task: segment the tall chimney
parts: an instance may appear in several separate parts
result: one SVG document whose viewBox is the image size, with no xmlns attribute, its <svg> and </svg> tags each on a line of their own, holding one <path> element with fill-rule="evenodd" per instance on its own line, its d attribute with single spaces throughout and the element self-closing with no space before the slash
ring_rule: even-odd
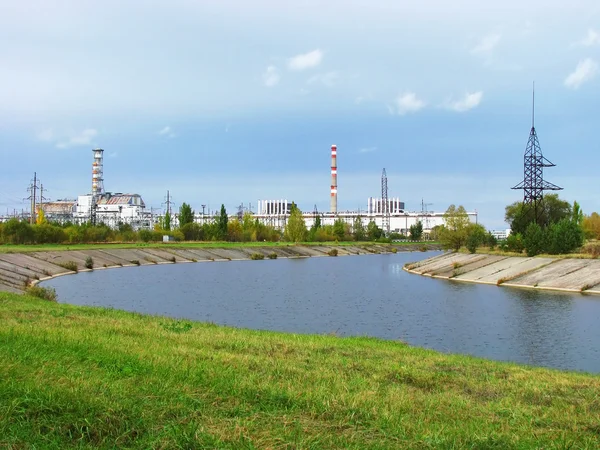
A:
<svg viewBox="0 0 600 450">
<path fill-rule="evenodd" d="M 103 194 L 104 194 L 103 177 L 103 154 L 104 150 L 99 148 L 93 149 L 94 160 L 92 170 L 92 197 L 96 198 Z"/>
<path fill-rule="evenodd" d="M 335 144 L 331 146 L 331 191 L 330 208 L 330 212 L 337 213 L 337 147 Z"/>
</svg>

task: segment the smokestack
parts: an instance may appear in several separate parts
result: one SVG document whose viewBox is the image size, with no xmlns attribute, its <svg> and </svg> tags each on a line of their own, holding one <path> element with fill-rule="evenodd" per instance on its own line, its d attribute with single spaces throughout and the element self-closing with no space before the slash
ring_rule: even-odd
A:
<svg viewBox="0 0 600 450">
<path fill-rule="evenodd" d="M 94 155 L 94 159 L 92 173 L 92 197 L 97 198 L 104 193 L 103 178 L 103 155 L 104 149 L 97 148 L 92 150 Z"/>
<path fill-rule="evenodd" d="M 330 212 L 337 213 L 337 147 L 335 144 L 331 146 L 331 191 L 330 208 Z"/>
</svg>

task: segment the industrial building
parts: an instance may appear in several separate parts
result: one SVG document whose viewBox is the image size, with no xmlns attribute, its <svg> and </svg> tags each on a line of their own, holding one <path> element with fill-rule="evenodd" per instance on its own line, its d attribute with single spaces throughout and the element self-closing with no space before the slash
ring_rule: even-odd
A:
<svg viewBox="0 0 600 450">
<path fill-rule="evenodd" d="M 151 229 L 164 218 L 164 214 L 153 214 L 152 210 L 148 211 L 141 195 L 133 193 L 116 193 L 106 192 L 104 188 L 103 163 L 104 150 L 96 147 L 93 151 L 91 193 L 78 196 L 76 200 L 60 200 L 39 204 L 35 210 L 43 209 L 47 220 L 63 223 L 69 222 L 78 223 L 102 223 L 115 228 L 122 224 L 129 224 L 135 229 Z M 404 202 L 398 197 L 388 197 L 387 175 L 384 168 L 381 183 L 382 188 L 380 197 L 368 197 L 365 209 L 356 211 L 338 211 L 338 145 L 331 145 L 330 150 L 331 163 L 330 170 L 331 179 L 330 190 L 330 210 L 326 212 L 310 211 L 303 212 L 306 225 L 310 228 L 319 216 L 322 225 L 332 225 L 338 218 L 351 225 L 359 217 L 366 226 L 372 221 L 387 233 L 395 232 L 407 234 L 411 226 L 420 221 L 426 234 L 436 226 L 444 224 L 444 213 L 428 211 L 423 203 L 420 211 L 407 211 Z M 291 213 L 293 202 L 286 199 L 259 200 L 255 211 L 247 209 L 254 217 L 263 223 L 280 229 L 284 228 Z M 197 212 L 194 218 L 195 222 L 201 224 L 214 220 L 217 212 L 204 214 L 204 204 L 201 213 Z M 478 222 L 477 212 L 468 212 L 469 221 Z M 171 212 L 172 226 L 177 227 L 178 223 L 177 213 Z M 241 212 L 230 214 L 231 220 L 241 216 Z M 167 200 L 169 211 L 171 203 Z"/>
</svg>

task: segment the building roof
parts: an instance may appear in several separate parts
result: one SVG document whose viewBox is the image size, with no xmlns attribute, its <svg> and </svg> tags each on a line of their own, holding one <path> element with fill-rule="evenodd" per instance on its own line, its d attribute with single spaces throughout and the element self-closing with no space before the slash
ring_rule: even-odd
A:
<svg viewBox="0 0 600 450">
<path fill-rule="evenodd" d="M 140 195 L 138 194 L 105 194 L 102 198 L 98 200 L 97 205 L 138 205 L 142 207 L 146 207 Z"/>
</svg>

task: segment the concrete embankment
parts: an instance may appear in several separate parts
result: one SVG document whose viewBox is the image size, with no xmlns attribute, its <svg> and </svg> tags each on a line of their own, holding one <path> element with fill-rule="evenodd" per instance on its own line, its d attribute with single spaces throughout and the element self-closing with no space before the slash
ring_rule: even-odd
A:
<svg viewBox="0 0 600 450">
<path fill-rule="evenodd" d="M 600 260 L 584 259 L 568 259 L 533 257 L 511 257 L 499 255 L 446 253 L 418 262 L 406 265 L 404 269 L 412 273 L 438 278 L 454 280 L 458 281 L 547 290 L 600 294 Z"/>
<path fill-rule="evenodd" d="M 96 249 L 48 251 L 21 253 L 0 253 L 0 291 L 22 292 L 27 285 L 38 280 L 42 281 L 57 276 L 74 273 L 71 267 L 76 266 L 77 271 L 86 271 L 86 258 L 92 258 L 94 269 L 129 266 L 188 262 L 246 260 L 252 259 L 253 254 L 262 254 L 266 260 L 273 253 L 279 258 L 294 258 L 324 256 L 333 248 L 337 249 L 339 256 L 390 253 L 394 247 L 399 251 L 414 251 L 423 249 L 423 244 L 393 246 L 380 244 L 347 246 L 313 246 L 297 245 L 233 247 L 214 248 L 193 246 L 188 247 L 180 246 L 174 247 L 167 244 L 159 247 L 113 248 L 104 247 Z M 430 250 L 440 248 L 434 245 L 428 245 L 424 247 Z"/>
</svg>

